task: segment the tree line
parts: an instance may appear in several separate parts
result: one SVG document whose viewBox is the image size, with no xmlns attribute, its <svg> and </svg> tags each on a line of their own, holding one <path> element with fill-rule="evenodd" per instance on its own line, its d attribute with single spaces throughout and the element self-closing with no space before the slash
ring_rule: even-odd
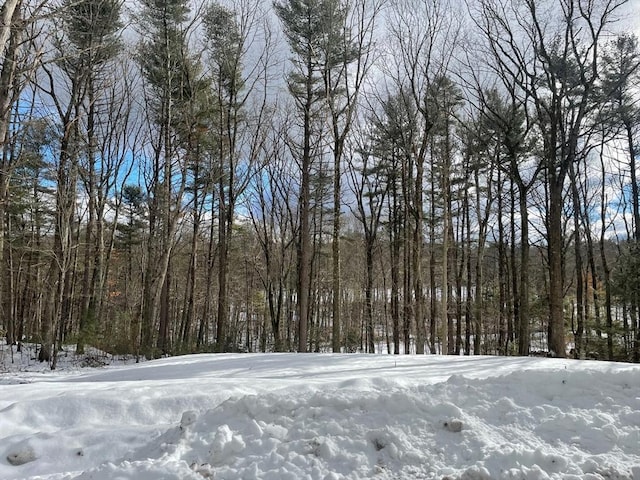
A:
<svg viewBox="0 0 640 480">
<path fill-rule="evenodd" d="M 90 344 L 109 352 L 154 357 L 195 352 L 306 351 L 526 355 L 533 354 L 640 361 L 640 205 L 636 162 L 640 114 L 638 91 L 640 52 L 637 37 L 623 28 L 631 13 L 627 0 L 274 0 L 136 0 L 5 0 L 0 10 L 0 329 L 8 344 L 39 343 L 39 358 L 56 367 L 56 351 L 71 343 L 81 352 Z"/>
</svg>

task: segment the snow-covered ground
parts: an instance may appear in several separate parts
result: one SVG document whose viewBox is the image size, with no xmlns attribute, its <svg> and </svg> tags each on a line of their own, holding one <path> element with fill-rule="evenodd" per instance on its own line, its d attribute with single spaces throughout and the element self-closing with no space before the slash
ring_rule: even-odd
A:
<svg viewBox="0 0 640 480">
<path fill-rule="evenodd" d="M 392 479 L 483 480 L 487 479 L 640 480 L 640 366 L 613 363 L 533 358 L 297 354 L 191 355 L 131 365 L 57 372 L 17 372 L 0 374 L 0 479 L 166 480 L 239 479 Z"/>
</svg>

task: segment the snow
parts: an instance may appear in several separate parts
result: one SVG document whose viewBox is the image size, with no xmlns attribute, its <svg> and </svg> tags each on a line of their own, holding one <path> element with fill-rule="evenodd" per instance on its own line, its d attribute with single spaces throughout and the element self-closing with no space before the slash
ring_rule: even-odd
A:
<svg viewBox="0 0 640 480">
<path fill-rule="evenodd" d="M 304 354 L 226 354 L 176 357 L 144 363 L 85 369 L 74 368 L 48 375 L 41 371 L 11 371 L 0 375 L 0 479 L 92 480 L 317 479 L 557 480 L 640 480 L 640 366 L 602 362 L 533 358 Z"/>
</svg>

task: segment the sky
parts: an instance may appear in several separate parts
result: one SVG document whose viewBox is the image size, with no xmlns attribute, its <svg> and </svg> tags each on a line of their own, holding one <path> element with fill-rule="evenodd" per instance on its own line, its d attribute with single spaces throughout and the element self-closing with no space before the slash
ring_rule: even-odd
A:
<svg viewBox="0 0 640 480">
<path fill-rule="evenodd" d="M 307 479 L 561 480 L 640 480 L 640 365 L 558 359 L 530 358 L 305 354 L 233 354 L 184 356 L 137 364 L 116 364 L 100 368 L 81 368 L 72 355 L 60 361 L 61 370 L 49 372 L 25 355 L 14 354 L 13 365 L 6 346 L 0 354 L 0 468 L 0 479 L 80 480 Z"/>
</svg>

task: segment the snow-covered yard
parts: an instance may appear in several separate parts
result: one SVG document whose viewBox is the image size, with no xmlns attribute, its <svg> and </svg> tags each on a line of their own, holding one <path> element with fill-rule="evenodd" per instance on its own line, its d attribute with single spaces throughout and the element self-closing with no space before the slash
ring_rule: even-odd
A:
<svg viewBox="0 0 640 480">
<path fill-rule="evenodd" d="M 533 358 L 297 354 L 191 355 L 138 364 L 54 372 L 6 372 L 0 375 L 0 479 L 182 480 L 195 479 L 461 479 L 591 480 L 640 479 L 640 366 L 613 363 Z"/>
</svg>

